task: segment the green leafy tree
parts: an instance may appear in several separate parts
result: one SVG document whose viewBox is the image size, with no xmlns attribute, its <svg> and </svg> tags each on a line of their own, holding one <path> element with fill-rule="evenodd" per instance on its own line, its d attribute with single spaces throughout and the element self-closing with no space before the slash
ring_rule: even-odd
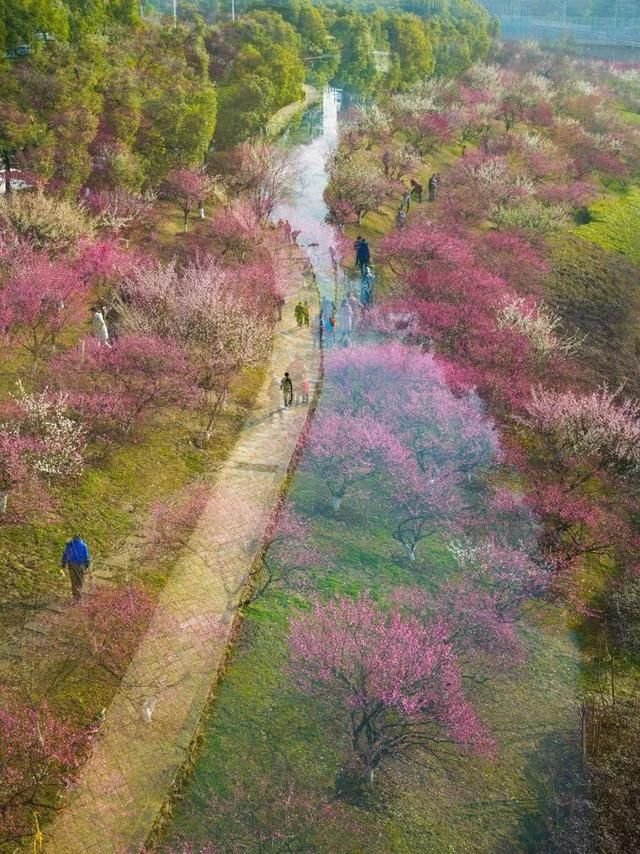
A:
<svg viewBox="0 0 640 854">
<path fill-rule="evenodd" d="M 207 36 L 206 43 L 210 58 L 209 70 L 211 78 L 218 84 L 221 111 L 225 114 L 225 121 L 220 123 L 215 139 L 218 146 L 227 147 L 261 131 L 270 116 L 283 106 L 302 98 L 305 69 L 302 59 L 302 41 L 295 29 L 278 14 L 255 10 L 235 23 L 229 23 L 215 29 Z"/>
<path fill-rule="evenodd" d="M 423 21 L 414 15 L 404 14 L 389 16 L 387 30 L 391 54 L 389 71 L 387 75 L 387 86 L 392 90 L 398 90 L 407 89 L 413 84 L 433 73 L 435 63 L 431 41 Z"/>
<path fill-rule="evenodd" d="M 378 80 L 379 73 L 374 54 L 375 46 L 371 27 L 365 16 L 349 13 L 337 18 L 332 28 L 332 33 L 338 42 L 340 50 L 340 60 L 336 75 L 337 80 L 342 84 L 351 86 L 364 93 L 373 91 Z"/>
</svg>

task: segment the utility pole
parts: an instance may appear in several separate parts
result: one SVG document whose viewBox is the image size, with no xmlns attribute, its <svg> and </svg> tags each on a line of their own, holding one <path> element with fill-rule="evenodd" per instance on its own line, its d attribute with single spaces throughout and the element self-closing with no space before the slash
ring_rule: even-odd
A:
<svg viewBox="0 0 640 854">
<path fill-rule="evenodd" d="M 174 27 L 177 27 L 177 0 L 173 0 L 173 9 Z"/>
</svg>

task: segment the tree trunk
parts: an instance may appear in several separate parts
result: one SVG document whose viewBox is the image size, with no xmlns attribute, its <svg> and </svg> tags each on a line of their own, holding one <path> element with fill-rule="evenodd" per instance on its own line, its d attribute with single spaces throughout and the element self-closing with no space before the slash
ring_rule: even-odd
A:
<svg viewBox="0 0 640 854">
<path fill-rule="evenodd" d="M 409 561 L 416 561 L 416 550 L 417 544 L 414 543 L 413 545 L 405 544 L 405 548 L 407 549 L 408 557 Z"/>
<path fill-rule="evenodd" d="M 7 511 L 8 504 L 9 490 L 0 490 L 0 515 L 4 515 Z"/>
<path fill-rule="evenodd" d="M 340 508 L 342 500 L 342 496 L 335 496 L 335 495 L 331 497 L 330 504 L 333 511 L 337 512 Z"/>
<path fill-rule="evenodd" d="M 5 182 L 5 194 L 9 194 L 11 191 L 11 161 L 8 155 L 5 155 L 3 159 L 5 170 L 5 174 L 4 178 Z"/>
<path fill-rule="evenodd" d="M 366 767 L 364 774 L 364 780 L 365 784 L 369 786 L 373 785 L 374 779 L 374 769 L 371 767 Z"/>
<path fill-rule="evenodd" d="M 185 209 L 184 214 L 184 233 L 186 234 L 188 231 L 188 223 L 189 211 Z"/>
</svg>

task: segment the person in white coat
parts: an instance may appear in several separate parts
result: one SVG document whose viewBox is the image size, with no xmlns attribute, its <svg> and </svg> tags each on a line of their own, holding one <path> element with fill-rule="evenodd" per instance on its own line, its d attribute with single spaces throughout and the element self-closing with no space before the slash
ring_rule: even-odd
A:
<svg viewBox="0 0 640 854">
<path fill-rule="evenodd" d="M 92 323 L 93 331 L 100 345 L 104 344 L 109 347 L 111 346 L 109 339 L 108 329 L 102 312 L 98 309 L 96 309 L 93 314 Z"/>
</svg>

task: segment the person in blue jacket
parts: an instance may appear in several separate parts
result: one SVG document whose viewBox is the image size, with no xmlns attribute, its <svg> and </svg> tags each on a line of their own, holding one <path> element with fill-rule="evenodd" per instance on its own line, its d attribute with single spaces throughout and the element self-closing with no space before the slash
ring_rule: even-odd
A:
<svg viewBox="0 0 640 854">
<path fill-rule="evenodd" d="M 91 558 L 88 547 L 79 534 L 75 534 L 73 538 L 66 543 L 61 560 L 61 568 L 68 569 L 70 578 L 73 598 L 78 601 L 81 597 L 85 574 L 88 570 L 91 563 Z"/>
</svg>

